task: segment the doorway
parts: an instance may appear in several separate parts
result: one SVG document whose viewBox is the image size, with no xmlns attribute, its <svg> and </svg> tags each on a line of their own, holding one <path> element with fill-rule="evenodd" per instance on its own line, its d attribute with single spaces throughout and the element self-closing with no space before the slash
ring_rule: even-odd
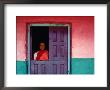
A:
<svg viewBox="0 0 110 90">
<path fill-rule="evenodd" d="M 70 32 L 69 27 L 68 25 L 56 24 L 32 24 L 29 26 L 28 33 L 28 70 L 29 74 L 68 74 L 70 71 L 70 63 L 71 65 L 70 58 Z M 35 52 L 40 50 L 39 48 L 39 44 L 40 42 L 44 42 L 46 46 L 45 48 L 48 52 L 48 60 L 44 60 L 38 61 L 40 60 L 35 60 L 33 59 L 33 55 Z"/>
<path fill-rule="evenodd" d="M 30 29 L 31 42 L 30 47 L 31 45 L 31 60 L 34 60 L 34 53 L 39 51 L 40 50 L 39 45 L 40 47 L 40 43 L 45 43 L 45 50 L 49 51 L 49 27 L 47 26 L 31 26 Z"/>
</svg>

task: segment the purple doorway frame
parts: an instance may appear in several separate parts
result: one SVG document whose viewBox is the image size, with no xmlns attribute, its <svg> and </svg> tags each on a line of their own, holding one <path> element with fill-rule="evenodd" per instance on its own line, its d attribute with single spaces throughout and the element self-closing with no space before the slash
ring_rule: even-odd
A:
<svg viewBox="0 0 110 90">
<path fill-rule="evenodd" d="M 28 23 L 28 27 L 27 38 L 28 38 L 27 43 L 28 47 L 27 45 L 27 53 L 28 67 L 28 74 L 30 74 L 30 68 L 31 70 L 30 66 L 30 62 L 31 64 L 30 59 L 31 50 L 30 41 L 30 37 L 31 39 L 30 32 L 30 27 L 33 26 L 67 26 L 68 28 L 68 66 L 67 64 L 68 68 L 68 74 L 71 74 L 71 48 L 70 50 L 71 46 L 71 24 L 69 23 L 70 24 L 66 23 L 30 23 L 29 25 Z"/>
</svg>

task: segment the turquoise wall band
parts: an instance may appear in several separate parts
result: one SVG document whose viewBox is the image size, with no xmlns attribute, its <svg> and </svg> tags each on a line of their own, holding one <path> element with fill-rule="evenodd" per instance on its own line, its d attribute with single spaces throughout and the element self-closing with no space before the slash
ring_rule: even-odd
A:
<svg viewBox="0 0 110 90">
<path fill-rule="evenodd" d="M 94 74 L 94 58 L 72 58 L 72 74 Z"/>
<path fill-rule="evenodd" d="M 94 74 L 94 58 L 72 58 L 72 62 L 71 66 L 72 64 L 71 70 L 72 68 L 72 74 L 86 74 L 84 75 L 89 74 Z M 16 63 L 16 74 L 28 74 L 28 61 L 23 61 L 17 60 Z"/>
<path fill-rule="evenodd" d="M 27 74 L 28 73 L 28 69 L 27 66 L 28 68 L 27 64 L 28 65 L 26 61 L 16 61 L 16 74 Z"/>
</svg>

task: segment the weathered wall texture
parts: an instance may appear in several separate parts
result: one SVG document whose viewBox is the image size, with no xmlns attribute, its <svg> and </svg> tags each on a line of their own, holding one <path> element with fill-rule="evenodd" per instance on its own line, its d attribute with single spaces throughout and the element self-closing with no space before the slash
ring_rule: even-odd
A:
<svg viewBox="0 0 110 90">
<path fill-rule="evenodd" d="M 17 16 L 16 19 L 16 27 L 17 43 L 17 60 L 25 60 L 26 58 L 26 24 L 29 23 L 47 23 L 45 22 L 58 23 L 60 22 L 65 23 L 71 23 L 72 25 L 72 48 L 71 46 L 72 54 L 72 58 L 94 58 L 94 17 L 92 16 L 50 16 L 52 17 L 48 16 L 44 16 L 46 17 L 40 16 Z"/>
</svg>

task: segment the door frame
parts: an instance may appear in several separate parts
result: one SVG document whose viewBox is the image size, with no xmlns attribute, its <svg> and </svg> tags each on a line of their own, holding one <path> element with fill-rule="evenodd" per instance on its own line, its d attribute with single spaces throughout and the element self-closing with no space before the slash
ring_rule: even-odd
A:
<svg viewBox="0 0 110 90">
<path fill-rule="evenodd" d="M 49 24 L 51 23 L 30 23 L 32 24 L 28 24 L 28 28 L 27 39 L 28 37 L 27 42 L 27 46 L 28 44 L 27 48 L 27 52 L 28 66 L 28 74 L 30 74 L 30 67 L 31 69 L 30 64 L 30 53 L 31 55 L 30 47 L 31 49 L 30 42 L 30 37 L 31 39 L 30 32 L 30 27 L 33 26 L 67 26 L 68 28 L 68 62 L 67 60 L 68 64 L 67 66 L 68 68 L 68 74 L 71 74 L 71 61 L 72 63 L 71 58 L 71 25 L 70 24 L 66 24 L 58 23 L 57 24 L 55 23 Z"/>
</svg>

